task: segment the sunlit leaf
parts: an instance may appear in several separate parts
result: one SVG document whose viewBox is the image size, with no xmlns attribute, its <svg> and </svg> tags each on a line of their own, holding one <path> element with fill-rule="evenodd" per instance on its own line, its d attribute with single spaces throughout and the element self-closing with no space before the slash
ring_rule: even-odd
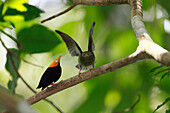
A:
<svg viewBox="0 0 170 113">
<path fill-rule="evenodd" d="M 25 0 L 6 0 L 4 4 L 5 5 L 3 10 L 4 14 L 9 7 L 15 9 L 19 11 L 26 11 L 27 10 L 25 6 L 23 4 L 27 1 Z"/>
<path fill-rule="evenodd" d="M 7 70 L 10 74 L 12 76 L 12 80 L 9 80 L 8 85 L 9 90 L 13 93 L 15 93 L 15 89 L 17 85 L 17 81 L 19 77 L 16 71 L 17 70 L 18 70 L 20 64 L 20 60 L 17 58 L 15 57 L 17 56 L 11 55 L 11 53 L 8 52 L 7 55 L 7 61 L 5 66 Z M 15 49 L 10 49 L 10 52 L 11 52 L 16 55 L 19 55 L 19 52 Z"/>
<path fill-rule="evenodd" d="M 169 98 L 165 98 L 167 99 L 161 104 L 157 106 L 157 108 L 152 112 L 154 113 L 160 108 L 164 105 L 169 101 L 170 101 L 170 97 L 167 97 Z"/>
<path fill-rule="evenodd" d="M 36 7 L 25 3 L 24 5 L 27 9 L 27 11 L 22 11 L 22 12 L 17 10 L 13 8 L 11 8 L 9 7 L 5 13 L 4 16 L 11 15 L 20 15 L 24 16 L 24 17 L 26 21 L 29 20 L 36 19 L 34 18 L 40 17 L 40 13 L 44 12 L 42 11 Z"/>
<path fill-rule="evenodd" d="M 37 53 L 46 52 L 51 50 L 55 47 L 60 43 L 60 41 L 55 33 L 55 32 L 52 31 L 41 25 L 36 24 L 29 28 L 26 28 L 22 30 L 18 33 L 17 38 L 21 45 L 19 48 L 20 48 L 24 51 L 30 53 Z"/>
</svg>

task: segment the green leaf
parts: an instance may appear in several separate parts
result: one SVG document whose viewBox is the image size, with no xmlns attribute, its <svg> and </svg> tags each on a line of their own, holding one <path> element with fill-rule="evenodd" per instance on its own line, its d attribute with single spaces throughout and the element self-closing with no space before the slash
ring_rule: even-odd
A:
<svg viewBox="0 0 170 113">
<path fill-rule="evenodd" d="M 26 21 L 29 20 L 34 19 L 38 17 L 40 17 L 40 13 L 43 13 L 43 11 L 34 6 L 28 4 L 24 4 L 24 5 L 27 9 L 27 11 L 22 13 L 24 16 Z"/>
<path fill-rule="evenodd" d="M 41 25 L 36 24 L 29 28 L 26 28 L 20 31 L 17 36 L 18 40 L 21 44 L 21 47 L 18 47 L 25 51 L 29 53 L 37 53 L 46 52 L 51 50 L 55 47 L 61 42 L 58 38 L 55 32 L 52 31 Z"/>
<path fill-rule="evenodd" d="M 9 7 L 5 13 L 4 16 L 9 15 L 20 15 L 23 14 L 19 11 L 15 9 Z"/>
<path fill-rule="evenodd" d="M 155 112 L 164 105 L 169 101 L 170 101 L 170 97 L 166 98 L 166 99 L 162 104 L 157 106 L 157 108 L 152 112 L 154 113 Z"/>
<path fill-rule="evenodd" d="M 20 15 L 24 16 L 24 17 L 26 21 L 29 20 L 36 19 L 34 18 L 40 17 L 40 13 L 43 13 L 43 11 L 34 6 L 30 5 L 25 3 L 26 4 L 22 4 L 27 8 L 27 11 L 22 12 L 15 9 L 9 7 L 6 12 L 4 16 L 9 15 Z"/>
<path fill-rule="evenodd" d="M 17 81 L 19 77 L 16 71 L 17 68 L 18 71 L 18 69 L 20 64 L 20 60 L 13 55 L 10 55 L 12 54 L 8 52 L 7 55 L 7 61 L 5 65 L 5 66 L 7 70 L 10 74 L 12 77 L 12 81 L 11 79 L 8 83 L 8 86 L 9 90 L 13 93 L 15 93 L 15 89 L 17 85 Z M 14 54 L 19 56 L 19 54 L 18 50 L 14 49 L 12 49 L 8 50 Z M 12 57 L 13 61 L 11 59 Z M 14 64 L 15 66 L 15 67 L 13 66 Z M 16 69 L 15 68 L 16 67 Z"/>
</svg>

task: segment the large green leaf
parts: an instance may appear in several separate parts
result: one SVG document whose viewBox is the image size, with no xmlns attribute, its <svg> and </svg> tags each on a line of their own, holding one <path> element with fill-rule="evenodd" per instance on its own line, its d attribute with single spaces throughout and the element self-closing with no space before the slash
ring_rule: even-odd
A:
<svg viewBox="0 0 170 113">
<path fill-rule="evenodd" d="M 21 45 L 20 48 L 25 51 L 29 53 L 37 53 L 46 52 L 51 50 L 55 47 L 60 43 L 60 41 L 55 33 L 55 32 L 52 31 L 41 25 L 36 24 L 29 28 L 26 28 L 20 31 L 17 36 L 18 40 Z"/>
<path fill-rule="evenodd" d="M 7 61 L 5 66 L 7 70 L 10 74 L 12 76 L 12 80 L 9 80 L 8 85 L 9 90 L 13 93 L 15 93 L 15 89 L 17 85 L 17 81 L 19 77 L 16 71 L 16 68 L 18 70 L 20 64 L 20 60 L 14 55 L 18 55 L 19 57 L 19 52 L 15 49 L 10 49 L 10 52 L 12 52 L 12 54 L 8 52 L 7 55 Z M 12 57 L 12 61 L 11 59 Z"/>
</svg>

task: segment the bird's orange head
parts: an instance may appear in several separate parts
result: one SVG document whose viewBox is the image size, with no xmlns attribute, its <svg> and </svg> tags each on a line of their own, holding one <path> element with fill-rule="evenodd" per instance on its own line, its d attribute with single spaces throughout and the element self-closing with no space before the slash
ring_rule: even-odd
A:
<svg viewBox="0 0 170 113">
<path fill-rule="evenodd" d="M 53 61 L 49 66 L 48 68 L 53 67 L 55 67 L 59 65 L 60 60 L 61 56 L 60 56 L 55 59 Z"/>
</svg>

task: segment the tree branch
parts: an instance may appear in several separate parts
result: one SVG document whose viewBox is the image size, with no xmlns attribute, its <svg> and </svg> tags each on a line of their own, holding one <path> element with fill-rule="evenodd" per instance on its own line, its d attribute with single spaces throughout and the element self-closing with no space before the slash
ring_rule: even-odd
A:
<svg viewBox="0 0 170 113">
<path fill-rule="evenodd" d="M 59 13 L 48 18 L 41 21 L 41 23 L 43 23 L 47 21 L 55 18 L 61 15 L 66 13 L 72 9 L 77 5 L 74 4 L 65 10 Z"/>
<path fill-rule="evenodd" d="M 120 4 L 128 4 L 129 2 L 129 0 L 72 0 L 74 4 L 81 5 L 107 5 Z"/>
<path fill-rule="evenodd" d="M 170 52 L 166 50 L 157 44 L 153 42 L 153 41 L 149 35 L 145 27 L 142 19 L 142 14 L 143 16 L 142 11 L 143 13 L 142 8 L 142 1 L 140 0 L 130 0 L 131 12 L 131 21 L 132 27 L 135 33 L 139 43 L 139 45 L 137 49 L 137 52 L 141 52 L 141 51 L 145 52 L 153 57 L 155 60 L 163 65 L 168 66 L 170 66 Z"/>
<path fill-rule="evenodd" d="M 78 84 L 82 82 L 93 78 L 106 73 L 111 72 L 115 70 L 130 64 L 140 60 L 150 58 L 150 56 L 148 56 L 148 55 L 144 53 L 139 53 L 141 54 L 131 55 L 126 57 L 109 63 L 101 66 L 89 71 L 83 73 L 79 76 L 77 75 L 66 80 L 60 82 L 56 84 L 51 87 L 47 88 L 44 90 L 28 98 L 27 101 L 28 103 L 33 104 L 47 97 L 60 91 L 73 86 Z"/>
<path fill-rule="evenodd" d="M 62 15 L 63 14 L 67 13 L 69 11 L 75 7 L 77 5 L 105 5 L 120 4 L 128 4 L 129 2 L 129 0 L 96 0 L 98 1 L 94 0 L 95 1 L 91 0 L 73 0 L 73 2 L 74 4 L 65 10 L 59 13 L 48 18 L 41 21 L 41 23 L 43 23 L 50 20 Z"/>
</svg>

